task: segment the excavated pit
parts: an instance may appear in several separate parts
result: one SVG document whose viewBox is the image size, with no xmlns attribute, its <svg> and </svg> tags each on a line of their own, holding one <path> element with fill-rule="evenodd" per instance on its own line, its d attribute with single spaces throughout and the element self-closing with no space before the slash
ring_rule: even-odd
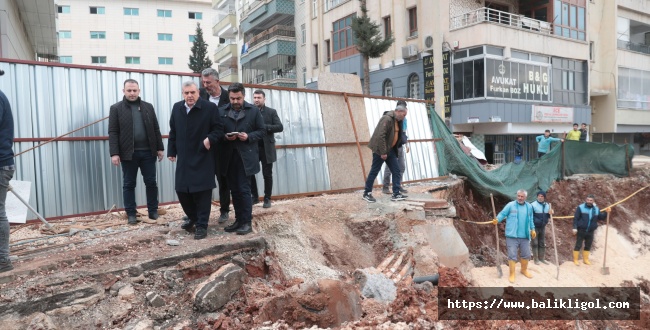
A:
<svg viewBox="0 0 650 330">
<path fill-rule="evenodd" d="M 650 309 L 646 301 L 639 321 L 438 321 L 438 288 L 428 283 L 411 285 L 407 276 L 397 283 L 396 299 L 387 303 L 362 297 L 353 277 L 354 270 L 373 268 L 392 256 L 404 255 L 404 262 L 390 270 L 390 265 L 383 270 L 396 276 L 402 269 L 415 277 L 440 273 L 439 286 L 458 287 L 495 285 L 508 286 L 507 279 L 484 282 L 482 277 L 496 277 L 493 226 L 471 224 L 459 220 L 486 221 L 492 218 L 490 200 L 476 195 L 463 180 L 450 180 L 409 186 L 411 201 L 395 203 L 377 193 L 378 203 L 368 204 L 361 200 L 359 193 L 330 195 L 275 202 L 272 209 L 254 208 L 255 234 L 242 237 L 223 233 L 222 225 L 210 227 L 208 239 L 196 241 L 179 228 L 182 214 L 178 206 L 170 207 L 157 225 L 141 224 L 135 228 L 123 226 L 95 231 L 83 231 L 71 236 L 54 237 L 11 249 L 20 258 L 14 262 L 16 271 L 0 274 L 0 329 L 300 329 L 304 328 L 371 329 L 414 329 L 484 327 L 496 328 L 509 327 L 537 329 L 594 329 L 606 327 L 648 328 Z M 599 205 L 609 204 L 650 183 L 648 170 L 634 172 L 631 178 L 578 178 L 556 183 L 547 193 L 558 214 L 571 214 L 587 193 L 596 193 Z M 610 220 L 613 229 L 633 243 L 639 256 L 647 255 L 649 219 L 642 205 L 650 196 L 650 191 L 644 191 L 615 209 Z M 202 310 L 195 305 L 196 288 L 230 263 L 242 268 L 243 279 L 241 286 L 231 288 L 232 295 L 225 305 L 213 311 Z M 573 238 L 568 220 L 556 220 L 560 261 L 570 261 Z M 13 228 L 12 242 L 39 237 L 36 224 Z M 446 246 L 462 244 L 464 248 L 444 249 L 430 240 L 444 230 L 457 229 L 458 241 L 444 236 Z M 650 286 L 644 277 L 626 279 L 611 286 L 640 286 L 647 300 Z M 102 222 L 103 216 L 73 219 L 78 223 Z M 458 261 L 458 267 L 447 267 L 441 260 Z M 496 199 L 498 211 L 508 201 Z M 407 267 L 409 255 L 415 264 L 414 270 Z M 218 207 L 213 207 L 212 219 L 218 217 Z M 563 274 L 574 270 L 563 267 Z"/>
</svg>

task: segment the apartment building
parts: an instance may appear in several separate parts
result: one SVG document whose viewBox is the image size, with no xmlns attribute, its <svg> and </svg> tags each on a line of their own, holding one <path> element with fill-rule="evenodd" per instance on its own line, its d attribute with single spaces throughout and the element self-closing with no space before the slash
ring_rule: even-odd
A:
<svg viewBox="0 0 650 330">
<path fill-rule="evenodd" d="M 590 46 L 590 95 L 593 117 L 592 133 L 594 141 L 622 143 L 634 142 L 636 154 L 650 155 L 650 1 L 618 0 L 614 1 L 590 1 L 590 9 L 589 26 L 594 33 L 589 34 Z"/>
<path fill-rule="evenodd" d="M 0 0 L 0 57 L 14 59 L 48 61 L 56 59 L 58 45 L 57 43 L 55 25 L 56 9 L 53 0 Z"/>
<path fill-rule="evenodd" d="M 295 0 L 241 0 L 240 29 L 239 34 L 243 39 L 242 51 L 240 56 L 241 74 L 240 79 L 242 83 L 269 85 L 287 87 L 297 87 L 296 56 L 296 30 L 294 26 Z"/>
<path fill-rule="evenodd" d="M 214 61 L 220 74 L 220 80 L 228 82 L 239 82 L 239 66 L 238 64 L 240 51 L 239 51 L 241 43 L 238 39 L 238 29 L 239 23 L 236 4 L 236 0 L 212 0 L 212 8 L 217 11 L 213 19 L 212 34 L 214 37 L 218 38 L 219 42 L 214 52 Z"/>
<path fill-rule="evenodd" d="M 212 2 L 208 0 L 132 0 L 93 2 L 81 0 L 57 0 L 58 21 L 57 28 L 59 43 L 59 62 L 86 65 L 95 65 L 178 72 L 190 72 L 188 64 L 197 23 L 201 24 L 204 38 L 209 47 L 208 51 L 211 55 L 220 41 L 210 33 L 212 10 Z"/>
</svg>

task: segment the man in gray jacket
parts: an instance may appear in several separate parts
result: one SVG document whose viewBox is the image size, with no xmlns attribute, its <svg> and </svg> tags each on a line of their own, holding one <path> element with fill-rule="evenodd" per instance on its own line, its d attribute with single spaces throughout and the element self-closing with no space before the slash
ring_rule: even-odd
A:
<svg viewBox="0 0 650 330">
<path fill-rule="evenodd" d="M 396 201 L 403 200 L 407 197 L 401 193 L 401 176 L 398 161 L 398 152 L 397 150 L 400 133 L 402 129 L 402 121 L 405 117 L 407 113 L 406 104 L 401 101 L 397 104 L 395 111 L 386 111 L 380 119 L 367 146 L 373 151 L 373 159 L 370 171 L 365 184 L 363 199 L 370 203 L 376 202 L 376 200 L 372 195 L 372 190 L 374 182 L 384 162 L 385 162 L 390 169 L 392 174 L 393 188 L 392 201 Z"/>
<path fill-rule="evenodd" d="M 163 157 L 164 147 L 158 122 L 153 105 L 144 101 L 139 97 L 140 91 L 138 82 L 133 79 L 126 79 L 123 90 L 124 95 L 123 100 L 111 106 L 109 118 L 109 145 L 112 164 L 116 166 L 121 164 L 123 175 L 123 191 L 124 205 L 128 218 L 128 224 L 133 225 L 137 224 L 136 212 L 135 191 L 138 168 L 141 171 L 146 188 L 147 205 L 149 219 L 158 219 L 158 191 L 155 166 L 156 158 L 161 161 Z"/>
</svg>

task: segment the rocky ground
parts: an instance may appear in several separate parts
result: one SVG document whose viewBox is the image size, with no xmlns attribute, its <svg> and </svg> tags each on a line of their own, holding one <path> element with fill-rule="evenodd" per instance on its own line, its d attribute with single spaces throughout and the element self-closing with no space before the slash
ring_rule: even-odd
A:
<svg viewBox="0 0 650 330">
<path fill-rule="evenodd" d="M 182 212 L 178 206 L 170 206 L 158 222 L 130 227 L 116 214 L 64 220 L 58 226 L 83 225 L 70 233 L 54 237 L 41 235 L 38 224 L 12 227 L 12 244 L 23 243 L 12 247 L 15 271 L 0 274 L 0 329 L 430 329 L 456 328 L 589 329 L 614 328 L 647 329 L 650 325 L 648 268 L 650 241 L 650 217 L 643 206 L 650 197 L 650 188 L 615 208 L 610 219 L 607 260 L 611 273 L 607 276 L 599 274 L 603 248 L 603 228 L 599 229 L 593 253 L 594 265 L 577 267 L 570 260 L 573 241 L 569 220 L 555 220 L 561 274 L 557 281 L 555 265 L 531 266 L 533 279 L 517 278 L 515 286 L 640 286 L 645 300 L 641 321 L 516 321 L 500 320 L 458 321 L 438 320 L 438 287 L 430 283 L 414 284 L 411 277 L 439 274 L 439 287 L 509 286 L 507 279 L 496 276 L 494 230 L 492 226 L 471 224 L 460 220 L 486 221 L 492 218 L 489 200 L 473 194 L 471 189 L 457 178 L 408 186 L 410 201 L 394 203 L 377 191 L 378 203 L 366 204 L 358 192 L 278 201 L 269 209 L 254 206 L 254 233 L 243 237 L 224 233 L 222 224 L 216 224 L 219 208 L 214 206 L 208 239 L 196 241 L 180 228 Z M 556 183 L 547 193 L 558 215 L 570 215 L 587 193 L 595 193 L 600 207 L 611 204 L 650 183 L 650 170 L 643 168 L 635 171 L 630 178 L 578 177 Z M 434 244 L 419 229 L 423 223 L 448 223 L 456 228 L 470 253 L 466 260 L 456 268 L 441 264 Z M 501 260 L 505 260 L 505 240 L 501 240 Z M 436 204 L 441 198 L 451 204 L 442 208 Z M 508 201 L 498 199 L 497 209 Z M 554 249 L 548 248 L 548 256 L 553 257 Z"/>
</svg>

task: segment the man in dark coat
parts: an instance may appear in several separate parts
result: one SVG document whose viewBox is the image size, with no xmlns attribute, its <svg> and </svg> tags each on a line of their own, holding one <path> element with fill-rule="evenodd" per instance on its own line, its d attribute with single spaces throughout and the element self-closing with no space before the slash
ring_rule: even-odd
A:
<svg viewBox="0 0 650 330">
<path fill-rule="evenodd" d="M 219 158 L 219 169 L 222 175 L 226 176 L 228 180 L 228 185 L 231 190 L 235 212 L 235 223 L 225 228 L 225 232 L 235 232 L 241 236 L 252 232 L 252 206 L 250 182 L 250 177 L 260 171 L 258 143 L 266 135 L 264 121 L 259 109 L 244 101 L 245 88 L 241 83 L 233 83 L 228 87 L 230 103 L 219 109 L 223 120 L 225 137 L 224 142 L 221 146 L 221 154 Z"/>
<path fill-rule="evenodd" d="M 598 226 L 598 220 L 603 220 L 607 218 L 607 213 L 611 212 L 611 208 L 607 208 L 601 211 L 595 203 L 595 196 L 591 194 L 586 197 L 585 202 L 579 205 L 574 213 L 573 228 L 573 235 L 576 236 L 576 243 L 573 252 L 573 260 L 575 265 L 579 266 L 579 262 L 578 262 L 580 250 L 583 246 L 584 241 L 583 258 L 584 264 L 591 265 L 589 260 L 590 250 L 594 237 L 594 233 Z"/>
<path fill-rule="evenodd" d="M 7 272 L 13 270 L 13 266 L 9 256 L 10 249 L 9 245 L 10 237 L 10 228 L 6 212 L 6 198 L 10 181 L 14 174 L 16 168 L 15 165 L 13 148 L 14 138 L 14 122 L 11 107 L 9 101 L 4 93 L 0 89 L 0 273 Z M 0 70 L 0 76 L 4 75 L 4 71 Z"/>
<path fill-rule="evenodd" d="M 178 161 L 175 176 L 175 189 L 182 208 L 189 218 L 181 227 L 190 233 L 196 225 L 195 239 L 202 239 L 206 237 L 211 205 L 212 189 L 216 186 L 214 181 L 215 165 L 213 155 L 210 149 L 223 137 L 223 124 L 213 103 L 200 99 L 197 84 L 191 81 L 183 83 L 183 93 L 184 101 L 175 103 L 172 110 L 168 143 L 168 158 L 173 162 Z"/>
<path fill-rule="evenodd" d="M 229 103 L 228 91 L 221 86 L 219 82 L 219 74 L 214 68 L 206 68 L 201 73 L 201 79 L 204 87 L 200 89 L 200 94 L 201 98 L 205 99 L 217 105 L 217 108 L 221 107 Z M 215 165 L 215 175 L 217 179 L 219 187 L 220 212 L 219 223 L 224 223 L 229 219 L 230 196 L 230 190 L 228 187 L 227 179 L 219 174 L 218 165 L 219 150 L 221 142 L 220 141 L 213 149 Z"/>
<path fill-rule="evenodd" d="M 259 149 L 259 160 L 262 165 L 262 170 L 264 181 L 264 201 L 263 208 L 271 208 L 271 199 L 273 180 L 273 164 L 277 159 L 274 133 L 278 133 L 283 131 L 283 127 L 276 110 L 265 105 L 265 92 L 259 89 L 254 92 L 253 100 L 255 105 L 261 113 L 264 119 L 266 133 L 263 139 L 259 141 L 258 145 Z M 259 197 L 257 184 L 255 175 L 251 175 L 252 202 L 255 204 L 259 202 Z"/>
<path fill-rule="evenodd" d="M 135 79 L 127 79 L 124 83 L 123 91 L 124 95 L 123 100 L 110 107 L 109 124 L 109 146 L 112 164 L 116 166 L 121 164 L 123 175 L 123 193 L 124 205 L 129 225 L 137 225 L 135 191 L 138 170 L 140 170 L 146 187 L 146 194 L 149 219 L 157 220 L 158 216 L 158 190 L 156 178 L 156 158 L 161 161 L 164 155 L 164 147 L 158 122 L 153 105 L 144 101 L 139 97 L 140 91 L 138 83 Z"/>
</svg>

